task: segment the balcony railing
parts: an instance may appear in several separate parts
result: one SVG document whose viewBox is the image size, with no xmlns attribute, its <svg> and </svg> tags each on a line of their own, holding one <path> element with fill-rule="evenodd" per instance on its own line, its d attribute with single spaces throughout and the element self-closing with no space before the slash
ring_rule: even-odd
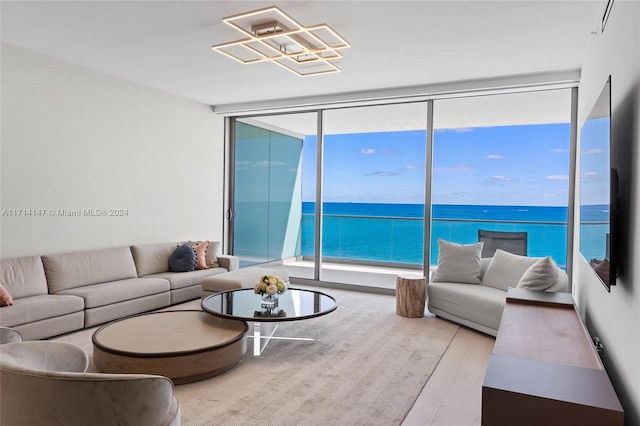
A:
<svg viewBox="0 0 640 426">
<path fill-rule="evenodd" d="M 424 218 L 328 214 L 323 216 L 323 258 L 344 261 L 375 263 L 394 266 L 421 266 L 423 258 Z M 503 231 L 524 231 L 528 233 L 528 256 L 551 256 L 560 267 L 566 267 L 567 231 L 567 222 L 541 221 L 495 220 L 432 218 L 430 265 L 436 265 L 438 257 L 437 238 L 462 244 L 477 243 L 477 229 Z M 314 214 L 304 213 L 302 219 L 302 234 L 301 255 L 306 256 L 314 256 Z"/>
</svg>

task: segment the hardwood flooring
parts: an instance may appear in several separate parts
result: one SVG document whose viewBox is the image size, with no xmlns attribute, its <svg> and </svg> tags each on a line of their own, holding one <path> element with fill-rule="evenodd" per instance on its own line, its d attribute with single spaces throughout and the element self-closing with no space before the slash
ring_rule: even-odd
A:
<svg viewBox="0 0 640 426">
<path fill-rule="evenodd" d="M 481 398 L 482 384 L 489 358 L 494 346 L 495 338 L 460 326 L 456 335 L 412 408 L 404 420 L 401 426 L 468 426 L 481 424 Z"/>
</svg>

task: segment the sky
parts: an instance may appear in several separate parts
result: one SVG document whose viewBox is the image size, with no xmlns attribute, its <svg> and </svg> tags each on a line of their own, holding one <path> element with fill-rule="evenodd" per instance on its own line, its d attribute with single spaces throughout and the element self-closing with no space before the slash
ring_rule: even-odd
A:
<svg viewBox="0 0 640 426">
<path fill-rule="evenodd" d="M 434 204 L 511 205 L 536 206 L 568 206 L 570 125 L 565 123 L 435 130 L 433 159 L 432 200 Z M 395 203 L 420 204 L 424 203 L 425 149 L 425 130 L 325 136 L 324 159 L 324 201 L 332 202 Z M 315 137 L 306 137 L 303 146 L 303 201 L 315 201 Z M 593 151 L 593 160 L 598 156 L 597 151 Z"/>
<path fill-rule="evenodd" d="M 592 119 L 586 121 L 581 131 L 581 205 L 609 204 L 610 164 L 610 117 L 604 118 Z"/>
</svg>

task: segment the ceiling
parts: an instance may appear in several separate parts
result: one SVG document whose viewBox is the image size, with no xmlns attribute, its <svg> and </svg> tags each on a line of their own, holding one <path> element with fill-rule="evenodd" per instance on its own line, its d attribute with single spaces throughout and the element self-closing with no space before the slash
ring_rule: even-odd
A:
<svg viewBox="0 0 640 426">
<path fill-rule="evenodd" d="M 589 34 L 597 29 L 598 15 L 603 6 L 601 1 L 202 1 L 4 1 L 0 3 L 2 41 L 183 97 L 216 106 L 232 104 L 461 81 L 580 69 L 590 39 Z M 305 25 L 327 23 L 349 41 L 353 47 L 342 51 L 344 57 L 335 63 L 343 70 L 339 73 L 309 77 L 299 77 L 273 64 L 267 63 L 243 65 L 211 50 L 210 45 L 238 39 L 240 34 L 222 22 L 223 17 L 275 4 Z"/>
</svg>

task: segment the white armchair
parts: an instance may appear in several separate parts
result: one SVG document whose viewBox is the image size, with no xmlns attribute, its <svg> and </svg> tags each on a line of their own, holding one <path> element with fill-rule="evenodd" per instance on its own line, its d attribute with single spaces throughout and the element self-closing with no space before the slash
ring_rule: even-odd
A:
<svg viewBox="0 0 640 426">
<path fill-rule="evenodd" d="M 0 424 L 41 425 L 63 424 L 72 425 L 180 425 L 180 407 L 173 391 L 173 383 L 166 377 L 150 375 L 86 373 L 89 362 L 88 356 L 82 348 L 66 342 L 44 341 L 26 341 L 0 345 L 0 397 L 3 406 L 0 412 Z"/>
</svg>

